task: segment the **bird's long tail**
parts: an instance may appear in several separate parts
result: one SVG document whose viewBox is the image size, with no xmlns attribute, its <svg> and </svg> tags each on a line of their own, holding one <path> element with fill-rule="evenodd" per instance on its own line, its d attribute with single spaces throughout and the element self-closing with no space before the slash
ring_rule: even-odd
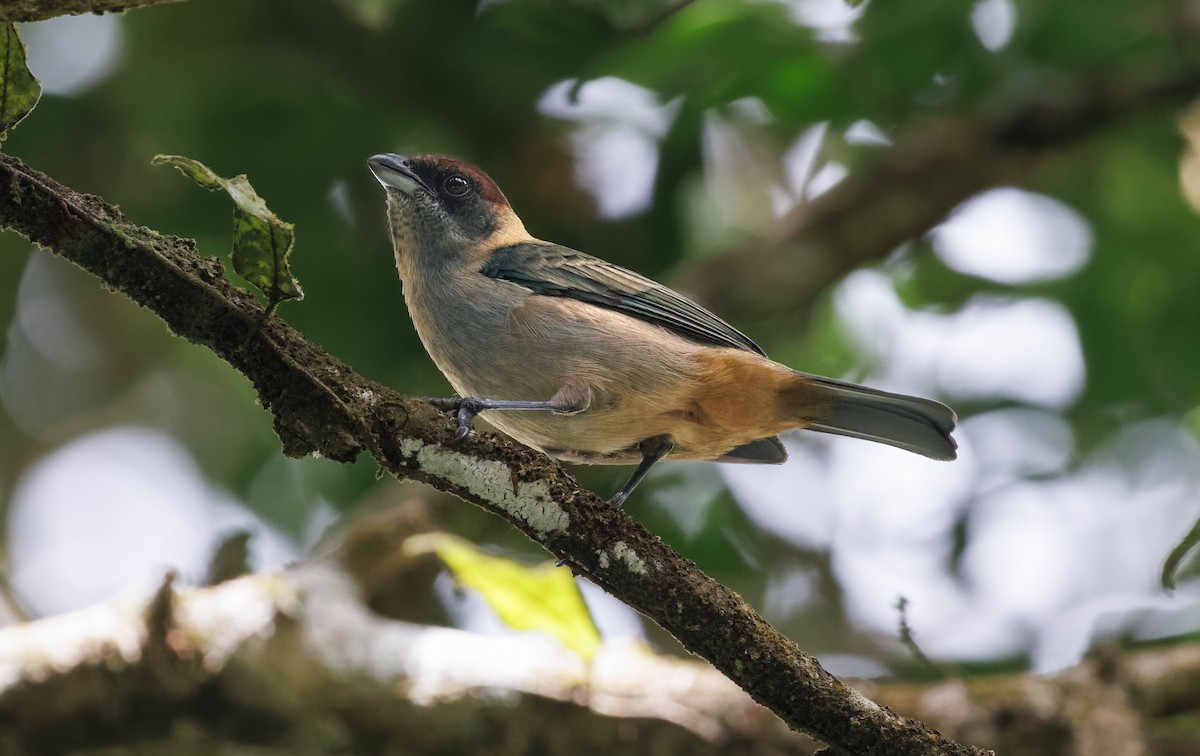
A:
<svg viewBox="0 0 1200 756">
<path fill-rule="evenodd" d="M 864 439 L 890 445 L 940 460 L 955 460 L 957 444 L 950 434 L 957 422 L 956 414 L 947 406 L 932 400 L 886 392 L 850 383 L 812 375 L 797 373 L 794 381 L 783 387 L 778 394 L 784 409 L 798 424 L 812 430 Z"/>
</svg>

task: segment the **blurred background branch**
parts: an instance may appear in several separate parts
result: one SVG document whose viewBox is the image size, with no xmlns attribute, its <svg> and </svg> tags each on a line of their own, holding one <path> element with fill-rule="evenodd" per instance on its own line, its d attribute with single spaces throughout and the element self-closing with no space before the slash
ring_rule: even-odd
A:
<svg viewBox="0 0 1200 756">
<path fill-rule="evenodd" d="M 356 560 L 342 545 L 327 557 L 289 571 L 261 573 L 200 590 L 164 583 L 155 595 L 131 595 L 67 615 L 0 630 L 0 665 L 7 683 L 0 690 L 0 705 L 9 715 L 0 724 L 0 742 L 15 752 L 34 753 L 115 746 L 137 740 L 137 754 L 193 753 L 253 741 L 257 753 L 332 752 L 495 753 L 498 746 L 514 753 L 572 753 L 618 749 L 623 753 L 814 754 L 818 744 L 789 730 L 711 667 L 695 661 L 657 655 L 639 643 L 608 643 L 591 662 L 549 642 L 539 645 L 381 617 L 364 609 L 352 578 L 332 560 Z M 1112 648 L 1052 677 L 1006 676 L 974 681 L 856 682 L 861 693 L 960 738 L 995 744 L 998 752 L 1037 756 L 1187 756 L 1194 746 L 1170 721 L 1200 695 L 1200 648 L 1186 647 L 1115 653 Z M 409 580 L 409 591 L 429 590 L 431 583 Z M 472 727 L 462 727 L 463 708 L 471 710 Z"/>
<path fill-rule="evenodd" d="M 780 218 L 769 242 L 722 252 L 686 269 L 676 278 L 680 285 L 718 310 L 743 313 L 747 318 L 780 318 L 780 313 L 796 314 L 795 324 L 802 325 L 819 294 L 859 266 L 880 262 L 910 240 L 919 239 L 944 220 L 954 208 L 988 188 L 1025 182 L 1046 161 L 1062 162 L 1065 153 L 1078 150 L 1087 139 L 1129 121 L 1173 113 L 1200 96 L 1200 69 L 1135 76 L 1119 71 L 1096 72 L 1059 89 L 1038 93 L 1031 102 L 1015 104 L 1007 112 L 923 117 L 897 137 L 895 147 L 811 202 L 801 204 Z"/>
</svg>

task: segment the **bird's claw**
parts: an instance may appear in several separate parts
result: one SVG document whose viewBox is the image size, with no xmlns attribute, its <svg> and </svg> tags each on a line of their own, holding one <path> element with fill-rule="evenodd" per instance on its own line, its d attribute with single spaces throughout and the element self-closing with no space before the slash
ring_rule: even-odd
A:
<svg viewBox="0 0 1200 756">
<path fill-rule="evenodd" d="M 452 443 L 458 443 L 467 437 L 473 432 L 472 423 L 475 413 L 469 411 L 464 407 L 460 407 L 456 415 L 458 424 Z"/>
<path fill-rule="evenodd" d="M 424 398 L 437 409 L 454 411 L 457 424 L 457 429 L 450 443 L 458 443 L 470 435 L 473 431 L 472 424 L 474 419 L 483 408 L 483 401 L 473 397 L 465 397 L 461 398 Z"/>
</svg>

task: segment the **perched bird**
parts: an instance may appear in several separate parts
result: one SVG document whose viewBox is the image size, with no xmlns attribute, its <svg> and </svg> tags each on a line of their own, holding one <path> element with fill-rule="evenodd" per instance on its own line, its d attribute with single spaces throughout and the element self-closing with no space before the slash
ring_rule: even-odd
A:
<svg viewBox="0 0 1200 756">
<path fill-rule="evenodd" d="M 479 168 L 445 156 L 380 154 L 369 158 L 369 167 L 385 189 L 395 258 L 410 315 L 425 348 L 461 398 L 431 401 L 457 412 L 460 438 L 470 432 L 472 419 L 481 411 L 498 430 L 561 461 L 589 464 L 638 464 L 636 471 L 612 501 L 621 505 L 656 461 L 670 455 L 673 459 L 776 464 L 786 461 L 786 452 L 776 434 L 796 427 L 872 440 L 945 461 L 956 457 L 954 412 L 940 403 L 798 372 L 768 359 L 753 341 L 713 314 L 670 289 L 622 267 L 530 235 L 497 185 Z"/>
</svg>

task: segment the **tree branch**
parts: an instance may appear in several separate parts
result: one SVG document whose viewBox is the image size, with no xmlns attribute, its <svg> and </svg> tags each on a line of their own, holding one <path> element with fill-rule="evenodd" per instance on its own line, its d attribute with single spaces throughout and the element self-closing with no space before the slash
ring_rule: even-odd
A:
<svg viewBox="0 0 1200 756">
<path fill-rule="evenodd" d="M 11 229 L 75 263 L 163 318 L 175 333 L 218 354 L 252 381 L 289 457 L 317 454 L 345 462 L 368 450 L 381 467 L 398 476 L 420 480 L 502 516 L 588 578 L 661 625 L 691 651 L 703 657 L 794 728 L 827 742 L 843 754 L 974 754 L 978 750 L 953 742 L 914 719 L 904 718 L 850 690 L 755 613 L 737 594 L 711 579 L 644 528 L 579 485 L 556 464 L 534 451 L 482 433 L 451 446 L 454 423 L 427 404 L 365 379 L 312 344 L 279 318 L 267 318 L 253 296 L 230 285 L 218 260 L 197 256 L 194 241 L 169 237 L 127 222 L 116 209 L 91 196 L 75 193 L 11 157 L 0 154 L 0 226 Z"/>
<path fill-rule="evenodd" d="M 107 12 L 119 12 L 133 8 L 148 6 L 168 2 L 178 2 L 182 0 L 0 0 L 0 22 L 33 22 L 64 15 L 101 14 Z"/>
</svg>

